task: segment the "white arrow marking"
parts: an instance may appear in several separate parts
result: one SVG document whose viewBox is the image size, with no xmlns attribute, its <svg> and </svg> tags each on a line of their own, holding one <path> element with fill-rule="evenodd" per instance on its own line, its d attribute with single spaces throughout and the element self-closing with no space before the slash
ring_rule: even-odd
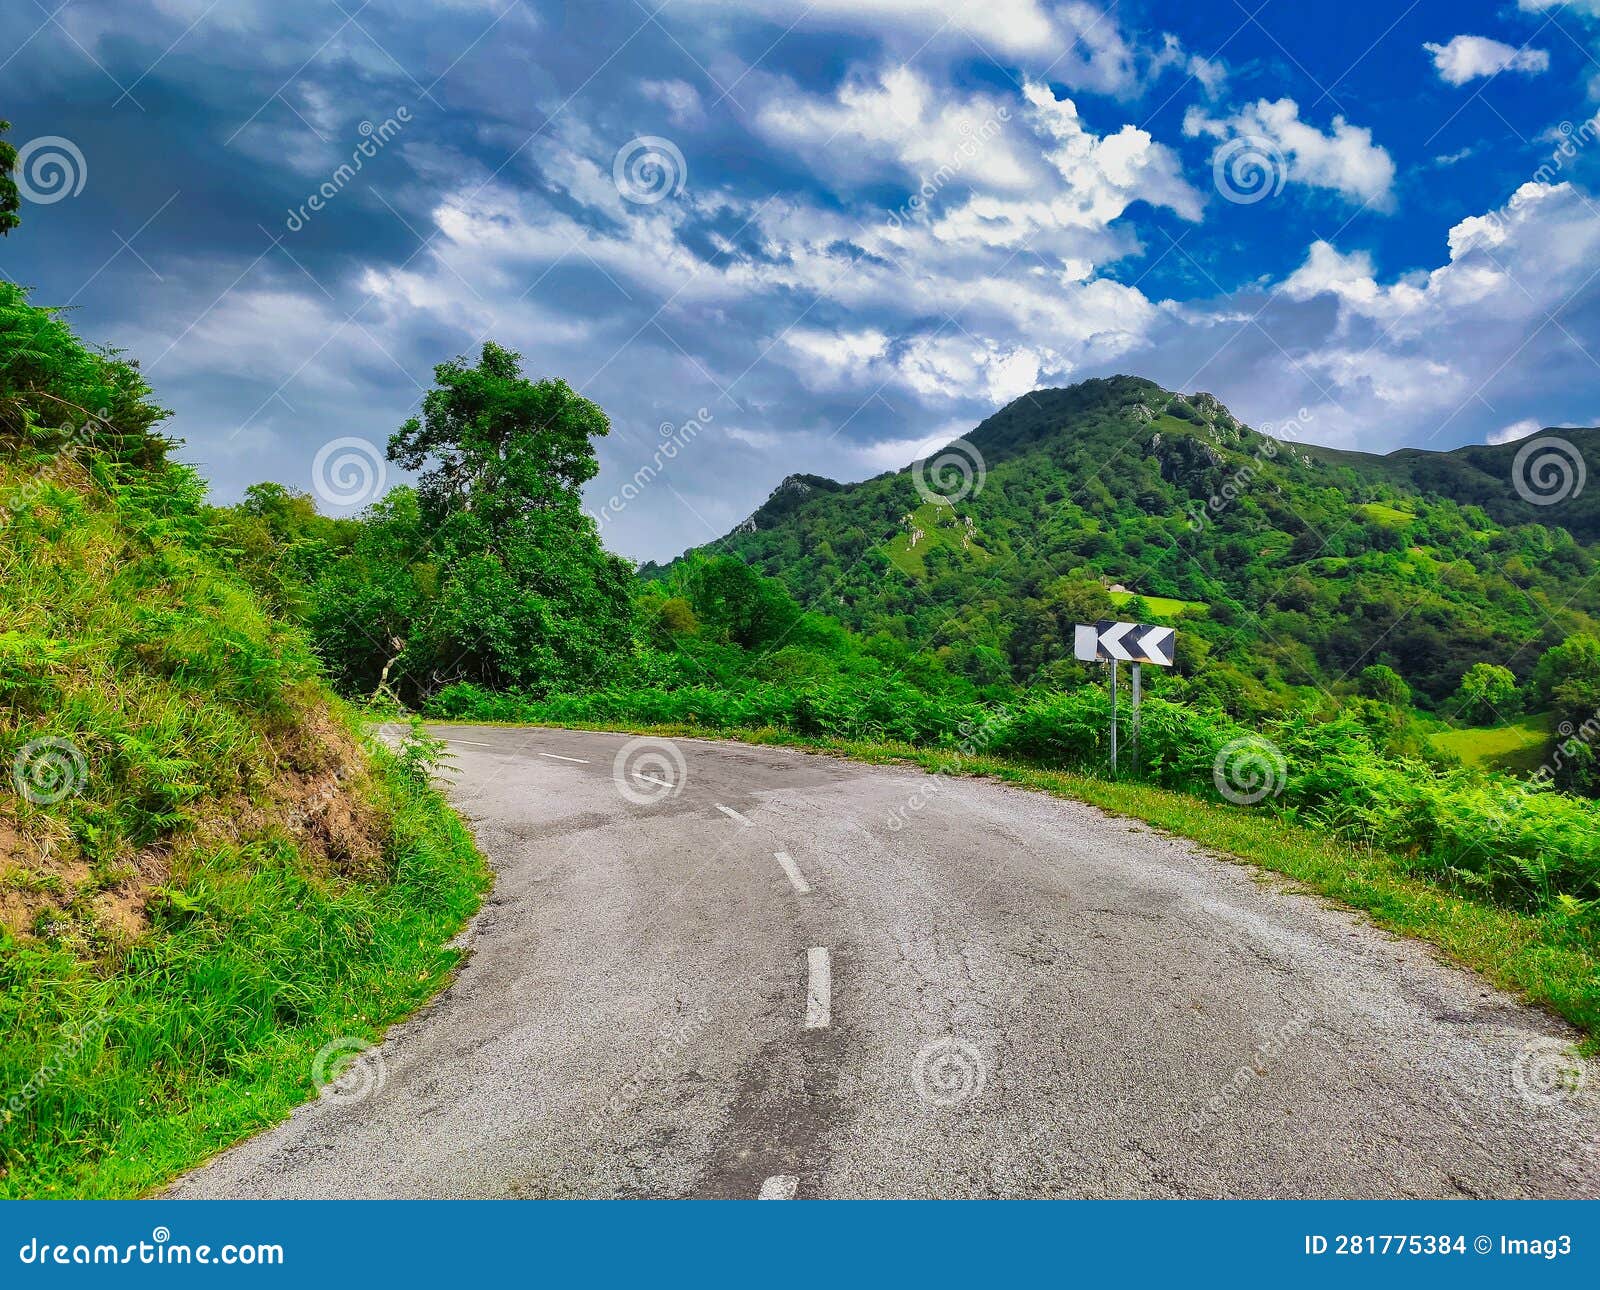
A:
<svg viewBox="0 0 1600 1290">
<path fill-rule="evenodd" d="M 794 1175 L 779 1175 L 766 1178 L 761 1186 L 758 1200 L 791 1200 L 795 1198 L 799 1179 Z"/>
<path fill-rule="evenodd" d="M 1122 643 L 1122 639 L 1133 625 L 1125 624 L 1117 624 L 1101 636 L 1101 641 L 1106 650 L 1116 659 L 1122 661 L 1131 661 L 1133 656 Z"/>
<path fill-rule="evenodd" d="M 829 952 L 827 948 L 815 947 L 808 950 L 808 989 L 805 1022 L 806 1029 L 828 1028 L 831 1021 L 831 968 Z"/>
<path fill-rule="evenodd" d="M 1170 641 L 1174 634 L 1174 629 L 1166 627 L 1153 627 L 1146 631 L 1138 643 L 1138 648 L 1147 661 L 1171 661 Z"/>
</svg>

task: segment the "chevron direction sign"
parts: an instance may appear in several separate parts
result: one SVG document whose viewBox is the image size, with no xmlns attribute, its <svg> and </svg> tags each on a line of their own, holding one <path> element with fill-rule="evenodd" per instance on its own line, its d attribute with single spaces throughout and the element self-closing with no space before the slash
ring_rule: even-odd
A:
<svg viewBox="0 0 1600 1290">
<path fill-rule="evenodd" d="M 1075 657 L 1082 661 L 1126 661 L 1172 667 L 1175 656 L 1175 628 L 1100 620 L 1093 626 L 1079 625 L 1075 626 Z"/>
</svg>

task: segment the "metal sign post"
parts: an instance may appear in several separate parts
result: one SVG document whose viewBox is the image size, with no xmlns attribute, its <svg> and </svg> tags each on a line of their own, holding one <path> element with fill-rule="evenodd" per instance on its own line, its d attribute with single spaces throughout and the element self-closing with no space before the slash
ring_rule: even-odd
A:
<svg viewBox="0 0 1600 1290">
<path fill-rule="evenodd" d="M 1115 622 L 1102 620 L 1093 625 L 1076 625 L 1074 655 L 1081 661 L 1104 661 L 1110 664 L 1111 721 L 1110 742 L 1112 773 L 1118 771 L 1118 724 L 1117 720 L 1118 668 L 1120 661 L 1130 661 L 1132 674 L 1131 755 L 1135 774 L 1138 768 L 1142 689 L 1142 664 L 1173 666 L 1175 659 L 1175 630 L 1169 627 Z"/>
<path fill-rule="evenodd" d="M 1110 662 L 1111 673 L 1110 692 L 1111 705 L 1110 722 L 1110 751 L 1111 767 L 1113 775 L 1117 774 L 1118 764 L 1118 723 L 1117 719 L 1118 675 L 1119 666 L 1117 660 L 1113 659 Z"/>
<path fill-rule="evenodd" d="M 1137 776 L 1139 765 L 1139 748 L 1141 685 L 1141 664 L 1134 661 L 1131 665 L 1132 686 L 1131 691 L 1132 702 L 1130 734 L 1132 772 Z"/>
</svg>

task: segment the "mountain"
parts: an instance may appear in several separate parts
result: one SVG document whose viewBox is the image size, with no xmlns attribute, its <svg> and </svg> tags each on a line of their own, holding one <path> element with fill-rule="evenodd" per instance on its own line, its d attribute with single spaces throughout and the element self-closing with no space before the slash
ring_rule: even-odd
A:
<svg viewBox="0 0 1600 1290">
<path fill-rule="evenodd" d="M 1556 430 L 1562 444 L 1475 446 L 1442 453 L 1408 449 L 1382 457 L 1291 442 L 1253 431 L 1210 394 L 1180 395 L 1136 376 L 1117 376 L 1023 395 L 929 460 L 852 485 L 808 474 L 791 476 L 741 526 L 702 551 L 731 553 L 785 583 L 798 600 L 869 636 L 882 631 L 927 647 L 979 683 L 1046 679 L 1070 663 L 1072 623 L 1114 614 L 1179 626 L 1180 666 L 1200 686 L 1261 702 L 1289 688 L 1350 689 L 1362 668 L 1380 662 L 1400 672 L 1425 706 L 1444 700 L 1475 661 L 1502 664 L 1525 677 L 1544 650 L 1574 632 L 1595 632 L 1600 592 L 1593 584 L 1600 504 L 1581 488 L 1582 460 L 1600 453 L 1600 429 Z M 1557 500 L 1538 504 L 1539 488 Z"/>
</svg>

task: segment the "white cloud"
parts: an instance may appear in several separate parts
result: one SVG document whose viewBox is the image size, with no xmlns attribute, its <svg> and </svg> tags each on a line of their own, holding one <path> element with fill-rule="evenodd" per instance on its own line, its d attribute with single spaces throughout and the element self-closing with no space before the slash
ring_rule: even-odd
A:
<svg viewBox="0 0 1600 1290">
<path fill-rule="evenodd" d="M 1491 432 L 1486 436 L 1486 442 L 1492 446 L 1516 441 L 1538 432 L 1542 427 L 1539 421 L 1533 418 L 1525 418 Z"/>
<path fill-rule="evenodd" d="M 1460 34 L 1455 36 L 1446 44 L 1427 42 L 1422 47 L 1432 55 L 1435 68 L 1446 83 L 1458 86 L 1476 78 L 1492 76 L 1504 71 L 1516 71 L 1534 75 L 1549 70 L 1549 56 L 1546 51 L 1527 47 L 1517 48 L 1503 42 L 1480 36 Z"/>
<path fill-rule="evenodd" d="M 1083 215 L 1092 223 L 1107 223 L 1121 214 L 1133 201 L 1144 200 L 1153 205 L 1169 207 L 1185 218 L 1196 221 L 1200 216 L 1200 198 L 1183 178 L 1177 156 L 1142 129 L 1126 124 L 1115 134 L 1098 138 L 1083 127 L 1075 103 L 1070 99 L 1057 99 L 1047 85 L 1029 80 L 1024 86 L 1024 95 L 1030 107 L 1030 119 L 1036 131 L 1057 145 L 1044 154 L 1068 185 Z"/>
<path fill-rule="evenodd" d="M 792 364 L 808 385 L 820 388 L 841 386 L 862 375 L 888 351 L 888 336 L 884 333 L 872 328 L 855 331 L 831 331 L 792 327 L 778 339 L 796 354 L 798 360 Z"/>
<path fill-rule="evenodd" d="M 885 163 L 896 165 L 906 177 L 919 183 L 935 178 L 942 187 L 953 176 L 962 183 L 1014 190 L 1028 186 L 1034 173 L 1015 133 L 1005 128 L 1013 113 L 1009 105 L 994 96 L 982 94 L 961 98 L 941 92 L 929 80 L 908 66 L 895 66 L 847 79 L 831 96 L 810 95 L 778 77 L 756 77 L 762 102 L 754 117 L 755 130 L 770 142 L 789 148 L 820 172 L 854 183 L 880 176 Z"/>
<path fill-rule="evenodd" d="M 1208 98 L 1215 98 L 1225 89 L 1228 74 L 1225 64 L 1219 59 L 1209 58 L 1199 55 L 1191 55 L 1186 66 L 1187 73 L 1197 81 Z"/>
<path fill-rule="evenodd" d="M 908 344 L 898 362 L 898 372 L 909 389 L 933 399 L 967 399 L 977 390 L 993 405 L 1003 404 L 1039 386 L 1041 371 L 1064 371 L 1060 357 L 1049 350 L 1020 345 L 977 340 L 964 336 L 921 336 Z"/>
<path fill-rule="evenodd" d="M 1600 0 L 1518 0 L 1518 7 L 1524 11 L 1535 12 L 1543 12 L 1556 7 L 1564 7 L 1580 13 L 1585 13 L 1595 16 L 1600 16 Z"/>
<path fill-rule="evenodd" d="M 783 25 L 861 29 L 877 36 L 894 28 L 928 37 L 947 32 L 987 41 L 1005 53 L 1042 53 L 1055 47 L 1061 38 L 1061 30 L 1044 5 L 1035 0 L 989 0 L 978 6 L 967 0 L 688 0 L 686 5 L 735 11 L 746 17 L 760 16 Z"/>
<path fill-rule="evenodd" d="M 1341 251 L 1323 240 L 1312 244 L 1303 263 L 1281 283 L 1268 308 L 1256 307 L 1261 343 L 1251 348 L 1249 324 L 1224 347 L 1244 397 L 1236 411 L 1249 417 L 1253 383 L 1276 390 L 1267 417 L 1286 405 L 1311 407 L 1312 438 L 1386 450 L 1400 443 L 1437 447 L 1460 441 L 1463 430 L 1499 443 L 1518 436 L 1525 425 L 1484 424 L 1489 407 L 1528 403 L 1529 390 L 1569 390 L 1592 364 L 1581 348 L 1598 303 L 1592 274 L 1600 256 L 1600 225 L 1587 195 L 1569 184 L 1521 186 L 1503 207 L 1459 222 L 1448 233 L 1449 258 L 1440 266 L 1382 278 L 1365 250 Z M 1212 321 L 1225 339 L 1234 333 L 1221 319 L 1235 314 L 1239 300 L 1220 301 Z"/>
<path fill-rule="evenodd" d="M 1262 150 L 1281 159 L 1287 180 L 1338 192 L 1347 199 L 1386 208 L 1390 201 L 1396 166 L 1385 148 L 1374 143 L 1370 129 L 1348 123 L 1343 116 L 1335 116 L 1327 134 L 1299 118 L 1299 106 L 1293 99 L 1283 98 L 1273 101 L 1262 99 L 1226 118 L 1212 118 L 1198 106 L 1188 109 L 1182 126 L 1187 137 L 1205 136 L 1219 140 L 1219 151 L 1232 139 L 1247 139 L 1265 146 Z"/>
<path fill-rule="evenodd" d="M 669 118 L 674 125 L 688 127 L 704 122 L 705 112 L 699 93 L 694 86 L 684 81 L 674 80 L 649 80 L 641 83 L 640 88 L 644 96 L 668 108 Z"/>
<path fill-rule="evenodd" d="M 965 55 L 976 49 L 1021 60 L 1033 59 L 1059 83 L 1112 96 L 1134 96 L 1166 63 L 1166 49 L 1138 49 L 1120 30 L 1112 9 L 1086 0 L 818 0 L 678 0 L 675 11 L 693 6 L 736 14 L 739 18 L 763 17 L 783 27 L 809 31 L 847 29 L 879 39 L 908 61 L 939 41 L 958 46 Z"/>
</svg>

